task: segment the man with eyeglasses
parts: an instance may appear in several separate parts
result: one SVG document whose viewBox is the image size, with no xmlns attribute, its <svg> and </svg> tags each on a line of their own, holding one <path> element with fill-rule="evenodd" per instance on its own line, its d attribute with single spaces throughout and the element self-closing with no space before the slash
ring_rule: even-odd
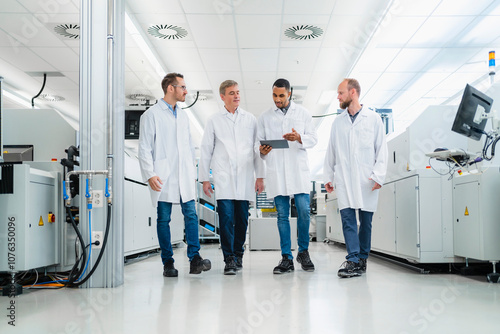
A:
<svg viewBox="0 0 500 334">
<path fill-rule="evenodd" d="M 196 174 L 194 149 L 191 138 L 188 115 L 177 105 L 177 102 L 184 102 L 187 91 L 183 75 L 178 73 L 169 73 L 163 79 L 161 85 L 164 92 L 164 97 L 141 116 L 139 138 L 139 160 L 143 179 L 148 181 L 153 204 L 157 209 L 157 231 L 161 252 L 161 256 L 164 267 L 163 273 L 164 277 L 177 277 L 179 272 L 175 269 L 171 241 L 170 227 L 172 204 L 180 204 L 184 217 L 187 246 L 187 255 L 190 261 L 190 274 L 199 274 L 203 271 L 211 270 L 211 262 L 207 259 L 202 259 L 199 253 L 200 247 L 198 229 L 198 218 L 196 212 L 195 201 Z"/>
</svg>

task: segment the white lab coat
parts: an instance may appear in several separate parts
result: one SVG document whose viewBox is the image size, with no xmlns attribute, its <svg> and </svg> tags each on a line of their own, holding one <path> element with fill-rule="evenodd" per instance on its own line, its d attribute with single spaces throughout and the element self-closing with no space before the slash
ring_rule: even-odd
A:
<svg viewBox="0 0 500 334">
<path fill-rule="evenodd" d="M 338 200 L 339 209 L 352 208 L 372 212 L 376 212 L 379 190 L 372 191 L 374 181 L 383 186 L 387 167 L 387 157 L 388 153 L 384 128 L 380 115 L 366 107 L 362 107 L 353 124 L 348 114 L 347 110 L 337 116 L 332 125 L 329 143 L 324 164 L 324 183 L 332 182 L 335 186 L 335 190 Z"/>
<path fill-rule="evenodd" d="M 237 109 L 235 123 L 232 119 L 233 115 L 224 108 L 222 112 L 218 113 L 209 119 L 205 127 L 204 134 L 201 145 L 201 156 L 199 164 L 198 177 L 199 182 L 209 181 L 210 166 L 212 170 L 216 199 L 223 199 L 255 201 L 255 178 L 264 178 L 265 174 L 264 164 L 258 153 L 253 150 L 256 143 L 257 123 L 256 117 L 240 108 Z"/>
<path fill-rule="evenodd" d="M 154 176 L 159 176 L 163 183 L 161 192 L 157 192 L 150 189 L 152 203 L 156 208 L 158 200 L 173 203 L 180 203 L 180 197 L 185 202 L 195 199 L 196 174 L 194 149 L 191 138 L 188 115 L 178 106 L 176 107 L 177 119 L 163 101 L 159 101 L 141 116 L 140 124 L 139 152 L 138 157 L 144 182 Z"/>
<path fill-rule="evenodd" d="M 298 141 L 288 142 L 290 148 L 284 149 L 273 149 L 266 155 L 260 155 L 266 161 L 266 189 L 267 197 L 271 199 L 277 196 L 290 196 L 295 194 L 304 193 L 309 194 L 311 187 L 310 172 L 308 162 L 308 157 L 306 149 L 314 147 L 317 142 L 317 136 L 310 113 L 303 107 L 292 102 L 285 116 L 281 110 L 275 107 L 268 110 L 259 117 L 257 136 L 258 142 L 255 148 L 257 153 L 261 140 L 270 140 L 283 139 L 283 135 L 292 132 L 293 127 L 301 136 L 302 145 Z"/>
</svg>

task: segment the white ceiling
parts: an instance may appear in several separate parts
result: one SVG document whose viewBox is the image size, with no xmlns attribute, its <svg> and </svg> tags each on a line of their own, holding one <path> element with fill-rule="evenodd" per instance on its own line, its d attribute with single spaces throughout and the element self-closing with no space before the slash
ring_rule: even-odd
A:
<svg viewBox="0 0 500 334">
<path fill-rule="evenodd" d="M 336 94 L 330 103 L 318 103 L 322 94 L 335 91 L 342 78 L 349 76 L 359 79 L 362 89 L 361 102 L 380 108 L 392 108 L 396 128 L 405 126 L 428 105 L 447 102 L 459 95 L 467 82 L 481 86 L 488 73 L 488 51 L 500 48 L 500 0 L 335 0 L 249 0 L 188 0 L 138 1 L 128 0 L 127 13 L 166 71 L 183 73 L 191 95 L 198 91 L 213 92 L 206 101 L 198 101 L 192 112 L 201 125 L 221 106 L 218 91 L 219 84 L 228 78 L 239 82 L 242 95 L 242 107 L 257 116 L 272 105 L 271 85 L 280 76 L 290 80 L 298 99 L 314 115 L 321 115 L 337 107 Z M 54 6 L 46 6 L 44 2 L 28 0 L 3 0 L 0 12 L 0 72 L 8 91 L 30 100 L 40 89 L 43 77 L 33 77 L 26 72 L 61 72 L 63 77 L 49 77 L 44 92 L 63 96 L 66 101 L 54 103 L 37 101 L 38 106 L 52 107 L 74 118 L 78 117 L 78 60 L 79 42 L 54 33 L 54 26 L 60 24 L 79 24 L 79 0 L 56 2 Z M 126 37 L 125 95 L 139 93 L 161 98 L 161 76 L 128 31 Z M 155 25 L 174 25 L 187 30 L 187 37 L 177 40 L 160 39 L 147 34 L 148 28 Z M 323 29 L 323 35 L 311 40 L 294 40 L 284 35 L 285 30 L 296 25 L 311 25 Z M 4 108 L 21 107 L 18 103 L 6 98 Z"/>
</svg>

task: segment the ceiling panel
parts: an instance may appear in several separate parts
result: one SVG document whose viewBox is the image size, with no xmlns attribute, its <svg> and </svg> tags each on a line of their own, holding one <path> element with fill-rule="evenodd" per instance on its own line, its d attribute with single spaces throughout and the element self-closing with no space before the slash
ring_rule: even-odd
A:
<svg viewBox="0 0 500 334">
<path fill-rule="evenodd" d="M 356 65 L 356 70 L 362 72 L 381 72 L 385 70 L 393 60 L 397 56 L 401 49 L 397 48 L 374 48 L 365 50 L 365 51 Z"/>
<path fill-rule="evenodd" d="M 221 71 L 209 72 L 207 74 L 209 79 L 212 87 L 213 92 L 218 92 L 220 84 L 224 81 L 230 79 L 240 83 L 243 82 L 242 79 L 241 72 L 239 71 L 227 71 L 219 70 Z"/>
<path fill-rule="evenodd" d="M 238 0 L 233 2 L 234 13 L 237 14 L 253 15 L 257 14 L 261 15 L 265 13 L 266 14 L 274 15 L 275 14 L 281 14 L 283 7 L 283 0 L 258 0 L 246 1 Z"/>
<path fill-rule="evenodd" d="M 178 25 L 186 29 L 187 24 L 187 20 L 186 16 L 182 13 L 174 13 L 170 12 L 168 13 L 155 12 L 147 14 L 134 14 L 136 19 L 144 30 L 146 33 L 148 28 L 153 25 L 165 25 L 169 24 Z"/>
<path fill-rule="evenodd" d="M 488 46 L 488 44 L 495 40 L 498 36 L 492 32 L 496 31 L 500 31 L 500 17 L 496 16 L 488 16 L 490 17 L 485 17 L 475 26 L 462 37 L 458 40 L 456 44 L 460 46 Z"/>
<path fill-rule="evenodd" d="M 276 75 L 276 79 L 280 78 L 284 78 L 288 80 L 290 82 L 291 86 L 300 87 L 298 86 L 304 87 L 304 86 L 308 87 L 310 83 L 311 76 L 314 74 L 310 72 L 297 72 L 279 71 Z"/>
<path fill-rule="evenodd" d="M 25 72 L 36 71 L 55 71 L 55 68 L 43 60 L 30 50 L 28 48 L 24 47 L 13 48 L 9 47 L 0 47 L 0 54 L 2 58 L 13 66 Z"/>
<path fill-rule="evenodd" d="M 377 32 L 374 36 L 372 44 L 378 47 L 403 47 L 410 39 L 424 22 L 426 18 L 424 17 L 393 17 L 383 24 L 382 24 Z"/>
<path fill-rule="evenodd" d="M 389 101 L 397 94 L 400 92 L 397 90 L 388 90 L 380 89 L 376 88 L 378 89 L 373 89 L 368 92 L 361 101 L 364 104 L 371 107 L 380 108 L 382 107 Z"/>
<path fill-rule="evenodd" d="M 271 104 L 270 103 L 266 103 L 250 101 L 250 102 L 246 104 L 246 110 L 250 112 L 256 117 L 258 118 L 261 114 L 268 110 L 271 106 Z"/>
<path fill-rule="evenodd" d="M 279 44 L 281 33 L 281 16 L 271 15 L 265 16 L 265 19 L 257 15 L 236 15 L 236 24 L 238 43 L 238 47 L 243 49 L 248 48 L 277 48 Z"/>
<path fill-rule="evenodd" d="M 153 14 L 153 13 L 170 15 L 171 14 L 181 14 L 185 13 L 179 1 L 127 1 L 128 8 L 130 13 L 139 14 Z"/>
<path fill-rule="evenodd" d="M 31 12 L 45 15 L 48 17 L 64 13 L 79 13 L 79 7 L 69 1 L 43 1 L 21 0 L 17 1 Z M 45 17 L 39 16 L 43 19 Z"/>
<path fill-rule="evenodd" d="M 197 90 L 211 90 L 211 85 L 209 80 L 205 71 L 180 71 L 180 73 L 184 75 L 184 77 L 189 93 L 195 94 Z M 176 69 L 172 71 L 178 71 Z"/>
<path fill-rule="evenodd" d="M 410 40 L 407 45 L 413 47 L 436 47 L 440 48 L 447 45 L 451 41 L 474 20 L 474 16 L 445 16 L 443 17 L 430 17 L 421 27 Z"/>
<path fill-rule="evenodd" d="M 240 51 L 241 61 L 241 67 L 244 72 L 249 72 L 256 71 L 258 72 L 275 71 L 278 63 L 278 56 L 279 48 L 270 48 L 268 49 L 243 49 Z"/>
<path fill-rule="evenodd" d="M 161 58 L 170 71 L 186 72 L 187 71 L 204 71 L 205 69 L 200 57 L 198 53 L 198 49 L 193 47 L 185 48 L 176 47 L 175 49 L 167 45 L 156 48 Z"/>
<path fill-rule="evenodd" d="M 437 90 L 442 90 L 440 91 L 449 90 L 454 90 L 456 92 L 465 88 L 466 84 L 472 84 L 475 80 L 481 76 L 481 75 L 477 73 L 472 73 L 463 72 L 459 73 L 453 73 L 434 88 Z"/>
<path fill-rule="evenodd" d="M 188 22 L 196 42 L 197 47 L 202 48 L 235 48 L 237 47 L 235 31 L 234 25 L 232 17 L 230 19 L 222 20 L 216 15 L 187 15 Z"/>
<path fill-rule="evenodd" d="M 394 5 L 391 11 L 394 15 L 409 16 L 428 16 L 434 11 L 441 1 L 442 0 L 421 0 L 417 1 L 413 0 L 399 0 L 394 2 Z"/>
<path fill-rule="evenodd" d="M 418 72 L 430 61 L 439 53 L 440 49 L 434 48 L 404 48 L 398 54 L 388 67 L 387 70 L 389 72 Z"/>
<path fill-rule="evenodd" d="M 447 48 L 442 50 L 423 68 L 428 72 L 454 72 L 460 68 L 463 64 L 468 62 L 475 54 L 481 50 L 480 48 Z"/>
<path fill-rule="evenodd" d="M 2 10 L 1 8 L 2 13 L 20 13 L 27 12 L 27 9 L 23 6 L 16 0 L 2 0 Z"/>
<path fill-rule="evenodd" d="M 335 15 L 341 15 L 348 16 L 361 15 L 365 17 L 367 23 L 370 19 L 377 20 L 383 12 L 384 12 L 391 1 L 389 0 L 378 0 L 370 1 L 360 0 L 356 0 L 344 1 L 340 0 L 335 2 L 335 7 L 333 13 Z"/>
<path fill-rule="evenodd" d="M 50 64 L 59 71 L 79 71 L 79 56 L 70 48 L 47 48 L 35 47 L 30 49 L 40 57 Z"/>
<path fill-rule="evenodd" d="M 0 28 L 7 32 L 20 43 L 31 47 L 35 46 L 50 47 L 62 47 L 66 45 L 57 37 L 56 37 L 54 32 L 50 31 L 37 20 L 33 21 L 33 17 L 27 14 L 2 14 L 0 16 Z"/>
<path fill-rule="evenodd" d="M 61 94 L 57 93 L 61 90 L 69 90 L 74 89 L 72 90 L 78 91 L 79 85 L 73 82 L 72 80 L 65 77 L 56 77 L 48 76 L 46 80 L 46 87 L 44 90 L 44 94 L 49 92 L 59 95 Z M 39 83 L 41 88 L 43 81 L 43 77 L 37 77 L 35 78 Z"/>
<path fill-rule="evenodd" d="M 281 48 L 279 55 L 278 71 L 296 72 L 312 72 L 314 69 L 316 60 L 317 60 L 319 52 L 319 48 L 309 47 L 311 48 Z"/>
<path fill-rule="evenodd" d="M 78 70 L 76 71 L 66 71 L 62 72 L 63 75 L 69 79 L 73 81 L 73 83 L 78 84 L 79 84 L 79 72 Z"/>
<path fill-rule="evenodd" d="M 410 80 L 414 78 L 417 73 L 408 72 L 398 73 L 384 72 L 378 79 L 374 85 L 374 90 L 401 90 Z"/>
<path fill-rule="evenodd" d="M 201 57 L 204 67 L 208 72 L 217 71 L 240 71 L 240 64 L 237 49 L 199 49 Z"/>
<path fill-rule="evenodd" d="M 125 47 L 125 62 L 133 71 L 142 72 L 156 73 L 147 58 L 139 48 Z"/>
<path fill-rule="evenodd" d="M 218 0 L 214 1 L 198 0 L 190 0 L 188 1 L 179 1 L 184 10 L 185 14 L 209 14 L 226 15 L 232 13 L 232 6 L 231 2 L 227 1 Z"/>
<path fill-rule="evenodd" d="M 342 72 L 344 76 L 347 75 L 348 71 L 352 65 L 353 59 L 345 56 L 340 48 L 336 48 L 322 47 L 319 51 L 314 70 L 316 72 L 320 72 L 324 73 L 331 72 Z"/>
<path fill-rule="evenodd" d="M 271 90 L 273 84 L 276 80 L 276 71 L 275 70 L 271 71 L 265 72 L 252 71 L 243 73 L 244 78 L 243 84 L 246 89 L 259 90 L 263 89 L 267 89 Z"/>
<path fill-rule="evenodd" d="M 336 2 L 331 0 L 311 0 L 307 1 L 297 0 L 286 0 L 284 3 L 284 15 L 317 15 L 330 14 L 335 6 Z"/>
<path fill-rule="evenodd" d="M 445 16 L 462 15 L 467 16 L 474 15 L 478 15 L 482 13 L 485 9 L 491 5 L 495 1 L 489 0 L 475 0 L 472 2 L 469 0 L 443 0 L 436 9 L 433 13 L 433 15 L 447 15 Z"/>
</svg>

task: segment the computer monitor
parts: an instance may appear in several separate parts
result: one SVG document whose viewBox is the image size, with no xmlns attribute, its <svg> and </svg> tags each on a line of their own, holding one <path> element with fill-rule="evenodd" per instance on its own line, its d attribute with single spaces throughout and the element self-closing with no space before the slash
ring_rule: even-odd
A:
<svg viewBox="0 0 500 334">
<path fill-rule="evenodd" d="M 484 113 L 489 113 L 494 100 L 468 84 L 467 84 L 452 127 L 452 131 L 453 131 L 478 141 L 480 140 L 487 122 L 487 119 L 482 119 L 481 116 Z"/>
</svg>

